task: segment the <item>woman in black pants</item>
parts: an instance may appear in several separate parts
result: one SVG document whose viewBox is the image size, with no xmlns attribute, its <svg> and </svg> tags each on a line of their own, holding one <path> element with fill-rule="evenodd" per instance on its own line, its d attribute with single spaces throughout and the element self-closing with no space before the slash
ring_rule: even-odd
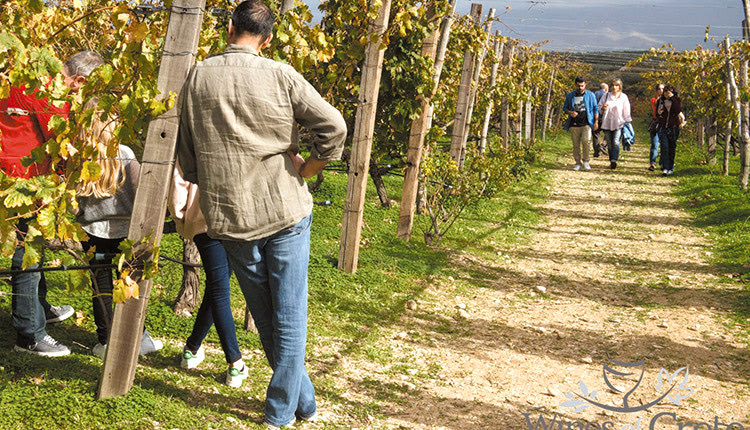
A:
<svg viewBox="0 0 750 430">
<path fill-rule="evenodd" d="M 664 91 L 662 95 L 656 103 L 656 110 L 658 122 L 657 132 L 659 136 L 660 147 L 661 149 L 660 161 L 663 176 L 667 176 L 672 174 L 674 169 L 674 164 L 677 142 L 680 133 L 681 117 L 681 100 L 676 89 L 671 85 L 664 85 Z"/>
</svg>

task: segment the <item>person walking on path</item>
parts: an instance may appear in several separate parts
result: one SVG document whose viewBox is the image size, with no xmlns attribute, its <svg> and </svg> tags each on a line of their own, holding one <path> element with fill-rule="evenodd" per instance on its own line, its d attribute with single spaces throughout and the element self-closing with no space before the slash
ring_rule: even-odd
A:
<svg viewBox="0 0 750 430">
<path fill-rule="evenodd" d="M 672 85 L 668 84 L 664 86 L 663 94 L 656 103 L 656 111 L 658 118 L 658 132 L 661 149 L 661 154 L 660 159 L 663 176 L 671 175 L 673 172 L 677 141 L 679 137 L 682 118 L 681 100 L 676 89 Z"/>
<path fill-rule="evenodd" d="M 178 145 L 179 162 L 186 180 L 199 185 L 200 207 L 206 219 L 208 237 L 220 240 L 226 251 L 256 325 L 266 357 L 273 371 L 266 393 L 265 425 L 273 429 L 293 424 L 295 419 L 312 420 L 317 417 L 315 391 L 305 367 L 307 320 L 307 282 L 312 216 L 312 199 L 304 178 L 316 176 L 328 162 L 340 158 L 346 136 L 346 124 L 341 114 L 332 106 L 291 66 L 261 57 L 260 53 L 271 41 L 274 17 L 269 7 L 259 0 L 247 0 L 237 6 L 230 19 L 226 50 L 195 65 L 189 74 L 181 95 L 181 112 Z M 306 160 L 297 154 L 296 131 L 298 123 L 312 132 L 311 154 Z"/>
<path fill-rule="evenodd" d="M 650 142 L 649 171 L 654 171 L 656 166 L 656 160 L 660 150 L 658 128 L 658 119 L 656 105 L 657 102 L 663 94 L 664 84 L 660 83 L 655 86 L 655 97 L 651 98 L 652 116 L 651 122 L 649 126 Z"/>
<path fill-rule="evenodd" d="M 568 118 L 563 128 L 570 131 L 571 137 L 573 144 L 573 155 L 575 163 L 573 170 L 578 171 L 583 167 L 584 170 L 590 170 L 589 159 L 589 148 L 591 144 L 592 136 L 592 131 L 598 130 L 598 121 L 599 111 L 594 94 L 586 89 L 586 83 L 585 78 L 579 76 L 575 78 L 575 90 L 567 94 L 563 106 L 563 111 L 568 114 Z"/>
<path fill-rule="evenodd" d="M 592 139 L 593 143 L 594 158 L 598 158 L 602 152 L 606 152 L 606 149 L 603 150 L 602 146 L 601 135 L 601 122 L 602 118 L 601 113 L 598 118 L 597 129 L 593 133 Z M 593 93 L 596 98 L 597 106 L 602 97 L 608 92 L 609 87 L 607 83 L 601 81 L 600 85 L 600 89 Z"/>
<path fill-rule="evenodd" d="M 602 127 L 607 145 L 610 161 L 610 169 L 616 169 L 619 158 L 620 147 L 622 138 L 622 130 L 626 123 L 632 122 L 630 104 L 627 95 L 622 92 L 622 81 L 619 79 L 613 79 L 611 86 L 611 91 L 604 96 L 599 103 L 599 107 L 602 112 L 603 117 L 602 122 Z"/>
<path fill-rule="evenodd" d="M 205 351 L 201 345 L 212 325 L 215 325 L 228 367 L 225 379 L 226 386 L 239 387 L 248 376 L 248 371 L 243 362 L 236 335 L 236 331 L 230 301 L 230 281 L 231 271 L 226 253 L 220 241 L 210 238 L 207 234 L 207 225 L 199 205 L 199 191 L 197 185 L 185 181 L 178 165 L 173 171 L 173 182 L 169 202 L 169 209 L 179 234 L 195 243 L 200 255 L 205 274 L 205 292 L 192 329 L 181 354 L 181 367 L 185 369 L 194 369 L 205 359 Z"/>
</svg>

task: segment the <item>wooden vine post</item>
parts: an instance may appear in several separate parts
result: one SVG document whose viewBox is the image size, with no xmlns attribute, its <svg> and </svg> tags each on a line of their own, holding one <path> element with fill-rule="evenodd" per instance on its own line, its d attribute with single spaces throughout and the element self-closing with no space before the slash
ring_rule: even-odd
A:
<svg viewBox="0 0 750 430">
<path fill-rule="evenodd" d="M 546 140 L 546 133 L 548 126 L 551 111 L 551 107 L 550 102 L 554 84 L 554 81 L 557 70 L 556 68 L 553 68 L 551 72 L 548 87 L 545 98 L 543 114 L 541 136 L 541 140 Z"/>
<path fill-rule="evenodd" d="M 715 116 L 705 117 L 704 128 L 704 133 L 706 136 L 706 147 L 707 151 L 706 158 L 708 164 L 716 164 L 716 155 L 718 132 L 718 126 L 717 121 Z"/>
<path fill-rule="evenodd" d="M 420 95 L 419 99 L 421 110 L 420 116 L 412 121 L 409 140 L 400 208 L 397 236 L 409 242 L 411 236 L 418 188 L 420 167 L 424 146 L 424 140 L 432 119 L 431 98 L 437 89 L 444 62 L 452 20 L 453 10 L 457 0 L 453 0 L 450 9 L 442 19 L 440 26 L 435 28 L 423 41 L 421 55 L 434 61 L 432 80 L 432 89 L 430 96 Z M 439 18 L 432 7 L 427 16 L 427 21 L 431 23 Z"/>
<path fill-rule="evenodd" d="M 524 111 L 525 113 L 524 105 L 525 105 L 523 100 L 519 100 L 516 107 L 517 119 L 514 123 L 514 132 L 516 139 L 517 145 L 520 145 L 524 142 L 523 129 Z M 528 61 L 527 55 L 523 52 L 520 52 L 519 59 L 522 63 L 524 72 L 518 80 L 518 88 L 524 89 L 525 85 L 527 70 L 526 66 Z"/>
<path fill-rule="evenodd" d="M 487 49 L 491 36 L 491 29 L 495 13 L 495 8 L 490 8 L 485 25 L 484 30 L 487 36 L 483 44 L 478 57 L 476 60 L 472 77 L 469 101 L 465 118 L 464 134 L 461 141 L 460 167 L 463 167 L 465 159 L 465 150 L 468 139 L 473 112 L 479 80 L 481 75 L 482 68 Z"/>
<path fill-rule="evenodd" d="M 471 84 L 475 62 L 474 55 L 471 50 L 467 50 L 464 54 L 462 72 L 459 85 L 451 139 L 450 154 L 453 160 L 461 167 L 462 163 L 461 155 L 464 143 L 463 139 L 465 135 L 466 122 L 466 117 L 469 107 L 471 91 Z M 472 3 L 471 8 L 470 15 L 473 22 L 478 25 L 481 18 L 482 8 L 482 4 Z"/>
<path fill-rule="evenodd" d="M 493 50 L 495 57 L 491 67 L 489 87 L 492 88 L 496 85 L 500 59 L 503 51 L 504 43 L 502 39 L 500 31 L 498 30 L 495 35 Z M 485 111 L 482 128 L 480 136 L 479 151 L 480 153 L 484 153 L 486 148 L 489 131 L 489 127 L 494 106 L 494 97 L 491 97 L 488 105 Z"/>
<path fill-rule="evenodd" d="M 501 99 L 500 128 L 500 133 L 503 141 L 503 145 L 506 149 L 510 147 L 510 128 L 509 111 L 510 109 L 508 97 L 504 97 Z M 508 43 L 505 47 L 505 51 L 503 57 L 503 63 L 504 69 L 507 73 L 512 69 L 515 50 L 515 44 Z"/>
<path fill-rule="evenodd" d="M 728 103 L 733 105 L 736 115 L 736 121 L 738 129 L 741 129 L 742 118 L 739 97 L 739 91 L 737 87 L 731 60 L 730 43 L 729 36 L 727 36 L 724 42 L 726 53 L 726 69 L 727 91 Z M 725 176 L 729 174 L 729 147 L 731 144 L 733 125 L 733 121 L 731 116 L 727 123 L 726 132 L 725 147 L 722 172 Z"/>
<path fill-rule="evenodd" d="M 180 109 L 177 105 L 151 121 L 149 125 L 143 155 L 143 159 L 128 236 L 135 244 L 151 234 L 155 246 L 160 242 L 166 210 L 168 189 L 172 177 Z M 139 285 L 140 297 L 115 305 L 98 394 L 99 399 L 126 394 L 133 385 L 148 301 L 152 283 L 151 279 L 141 279 L 141 270 L 135 270 L 131 276 Z M 205 0 L 178 0 L 172 3 L 157 84 L 160 94 L 179 93 L 195 59 L 205 4 Z"/>
<path fill-rule="evenodd" d="M 750 174 L 750 130 L 748 122 L 748 115 L 750 108 L 745 100 L 740 103 L 741 120 L 740 129 L 741 134 L 740 157 L 741 161 L 740 180 L 740 186 L 743 190 L 748 188 L 748 178 Z M 745 17 L 743 21 L 743 36 L 746 41 L 750 41 L 750 27 L 748 26 L 750 22 L 750 0 L 743 0 L 743 4 Z M 740 71 L 739 75 L 741 87 L 746 88 L 748 85 L 748 60 L 744 55 L 740 62 Z"/>
<path fill-rule="evenodd" d="M 369 42 L 366 49 L 353 136 L 351 156 L 348 175 L 347 197 L 344 206 L 338 268 L 348 273 L 353 273 L 357 270 L 359 245 L 363 220 L 363 213 L 376 114 L 376 110 L 381 78 L 382 65 L 384 57 L 384 50 L 381 46 L 382 42 L 382 37 L 388 25 L 391 4 L 391 0 L 383 0 L 376 20 L 370 25 L 369 32 L 377 37 Z"/>
</svg>

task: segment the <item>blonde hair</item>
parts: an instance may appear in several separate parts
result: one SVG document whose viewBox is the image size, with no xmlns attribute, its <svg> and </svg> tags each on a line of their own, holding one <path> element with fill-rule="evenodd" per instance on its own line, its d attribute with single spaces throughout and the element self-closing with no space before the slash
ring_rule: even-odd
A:
<svg viewBox="0 0 750 430">
<path fill-rule="evenodd" d="M 623 88 L 623 84 L 621 80 L 622 79 L 616 78 L 612 80 L 612 86 L 616 85 L 615 84 L 619 85 L 621 92 Z"/>
<path fill-rule="evenodd" d="M 78 186 L 78 196 L 84 197 L 91 196 L 98 198 L 104 198 L 112 196 L 125 183 L 125 170 L 118 153 L 117 157 L 107 157 L 107 147 L 114 139 L 115 122 L 101 118 L 101 112 L 97 110 L 98 98 L 93 98 L 84 105 L 85 110 L 93 109 L 92 123 L 90 127 L 79 130 L 78 138 L 86 144 L 94 147 L 96 160 L 101 169 L 98 180 L 85 182 Z"/>
</svg>

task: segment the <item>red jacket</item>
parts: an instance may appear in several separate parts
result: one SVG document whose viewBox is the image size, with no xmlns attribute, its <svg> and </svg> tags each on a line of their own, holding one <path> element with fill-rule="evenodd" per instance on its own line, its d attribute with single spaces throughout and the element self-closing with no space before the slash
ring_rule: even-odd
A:
<svg viewBox="0 0 750 430">
<path fill-rule="evenodd" d="M 54 138 L 54 134 L 49 131 L 48 124 L 51 118 L 57 114 L 67 117 L 69 113 L 69 106 L 67 102 L 61 109 L 50 104 L 46 98 L 39 99 L 35 97 L 36 91 L 29 95 L 24 94 L 24 87 L 11 87 L 9 98 L 0 100 L 0 169 L 9 176 L 25 178 L 29 178 L 47 173 L 49 169 L 49 161 L 35 163 L 28 167 L 23 166 L 21 159 L 29 155 L 33 149 Z"/>
</svg>

